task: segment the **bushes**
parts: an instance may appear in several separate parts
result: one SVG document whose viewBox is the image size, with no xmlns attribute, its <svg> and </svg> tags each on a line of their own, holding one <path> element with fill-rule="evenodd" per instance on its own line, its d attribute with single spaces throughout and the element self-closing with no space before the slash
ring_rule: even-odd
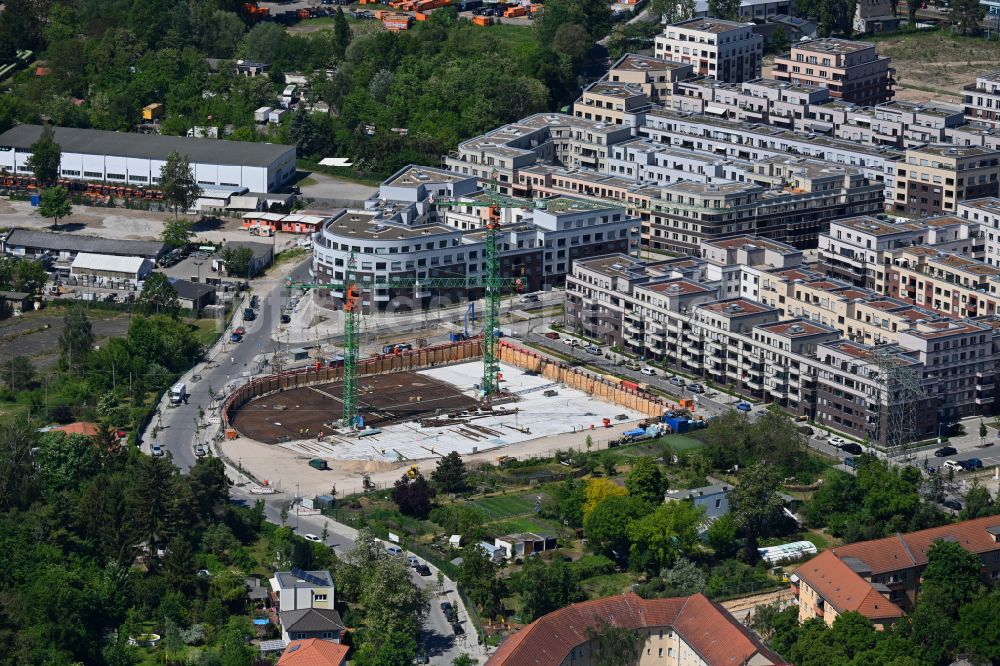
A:
<svg viewBox="0 0 1000 666">
<path fill-rule="evenodd" d="M 597 576 L 605 575 L 613 573 L 614 569 L 614 562 L 610 559 L 602 555 L 591 555 L 584 557 L 570 565 L 578 580 L 583 580 Z"/>
</svg>

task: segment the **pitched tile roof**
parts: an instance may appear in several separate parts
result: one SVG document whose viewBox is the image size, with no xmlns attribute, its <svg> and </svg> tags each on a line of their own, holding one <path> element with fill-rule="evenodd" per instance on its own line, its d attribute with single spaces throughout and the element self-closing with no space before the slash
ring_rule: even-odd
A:
<svg viewBox="0 0 1000 666">
<path fill-rule="evenodd" d="M 796 569 L 795 574 L 813 589 L 839 613 L 854 611 L 872 620 L 887 620 L 902 617 L 904 613 L 898 606 L 887 599 L 832 551 L 828 550 L 810 560 Z"/>
<path fill-rule="evenodd" d="M 959 543 L 967 550 L 979 554 L 1000 549 L 1000 545 L 988 531 L 990 528 L 1000 526 L 1000 516 L 995 515 L 900 535 L 837 547 L 833 551 L 839 558 L 854 557 L 866 563 L 875 575 L 916 566 L 924 566 L 927 562 L 926 552 L 936 540 L 952 538 Z"/>
<path fill-rule="evenodd" d="M 89 422 L 75 422 L 70 424 L 53 428 L 53 431 L 60 431 L 70 435 L 96 436 L 98 434 L 99 428 L 97 424 Z"/>
<path fill-rule="evenodd" d="M 278 666 L 339 666 L 344 662 L 349 649 L 346 645 L 333 643 L 317 639 L 291 641 L 277 662 Z"/>
<path fill-rule="evenodd" d="M 780 663 L 781 659 L 739 624 L 723 609 L 702 595 L 680 598 L 645 600 L 632 593 L 579 603 L 560 609 L 541 618 L 506 639 L 488 661 L 488 666 L 558 666 L 574 648 L 589 641 L 588 630 L 602 620 L 613 626 L 634 628 L 672 627 L 695 652 L 709 665 L 739 665 L 758 655 L 772 663 Z"/>
</svg>

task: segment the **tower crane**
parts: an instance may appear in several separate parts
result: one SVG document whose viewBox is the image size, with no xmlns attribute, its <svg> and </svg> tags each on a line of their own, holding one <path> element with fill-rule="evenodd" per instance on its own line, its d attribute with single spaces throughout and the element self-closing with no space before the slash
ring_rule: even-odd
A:
<svg viewBox="0 0 1000 666">
<path fill-rule="evenodd" d="M 502 290 L 510 286 L 519 292 L 523 287 L 523 278 L 504 278 L 500 275 L 497 237 L 503 208 L 544 208 L 544 202 L 502 196 L 497 193 L 495 171 L 491 178 L 485 201 L 454 199 L 437 199 L 430 202 L 437 207 L 468 206 L 489 208 L 485 229 L 486 262 L 482 277 L 376 278 L 358 278 L 354 254 L 349 255 L 344 281 L 339 283 L 312 283 L 285 278 L 285 287 L 291 289 L 328 289 L 344 293 L 344 332 L 343 405 L 341 424 L 345 427 L 352 427 L 358 424 L 358 320 L 362 313 L 363 291 L 374 289 L 424 287 L 469 289 L 484 288 L 486 304 L 482 339 L 484 367 L 481 388 L 483 399 L 488 402 L 499 393 L 499 365 L 498 340 L 500 303 Z"/>
</svg>

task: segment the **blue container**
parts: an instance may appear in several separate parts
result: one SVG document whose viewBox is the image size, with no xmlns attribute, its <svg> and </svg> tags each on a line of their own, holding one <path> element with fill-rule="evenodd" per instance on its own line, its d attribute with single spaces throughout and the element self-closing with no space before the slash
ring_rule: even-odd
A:
<svg viewBox="0 0 1000 666">
<path fill-rule="evenodd" d="M 32 194 L 30 198 L 31 206 L 36 207 L 40 205 L 40 195 L 36 194 Z"/>
</svg>

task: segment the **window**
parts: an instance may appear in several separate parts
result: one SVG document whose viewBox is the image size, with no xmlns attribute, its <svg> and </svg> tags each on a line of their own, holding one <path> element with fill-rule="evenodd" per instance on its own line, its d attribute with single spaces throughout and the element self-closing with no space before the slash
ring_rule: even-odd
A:
<svg viewBox="0 0 1000 666">
<path fill-rule="evenodd" d="M 99 172 L 87 171 L 83 172 L 84 177 L 101 179 L 104 177 L 103 173 Z"/>
<path fill-rule="evenodd" d="M 125 174 L 110 173 L 110 171 L 105 178 L 112 180 L 125 180 L 126 178 Z"/>
<path fill-rule="evenodd" d="M 74 176 L 79 176 L 81 172 L 77 170 L 73 170 L 63 169 L 62 172 L 63 175 Z"/>
<path fill-rule="evenodd" d="M 129 176 L 129 182 L 141 182 L 143 183 L 148 182 L 148 178 L 145 176 L 131 175 L 133 176 Z"/>
<path fill-rule="evenodd" d="M 327 599 L 327 595 L 325 594 L 315 594 L 314 597 L 314 601 L 321 601 L 325 602 Z"/>
</svg>

